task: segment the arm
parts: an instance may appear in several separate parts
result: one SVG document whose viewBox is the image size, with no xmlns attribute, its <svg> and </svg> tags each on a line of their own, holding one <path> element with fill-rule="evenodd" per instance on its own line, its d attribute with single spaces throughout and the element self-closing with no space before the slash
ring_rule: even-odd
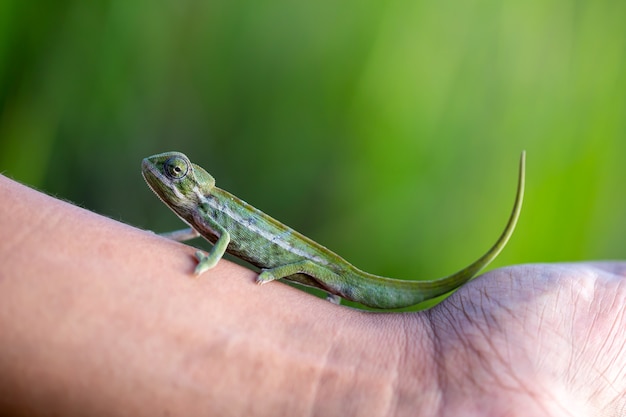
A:
<svg viewBox="0 0 626 417">
<path fill-rule="evenodd" d="M 223 261 L 199 280 L 188 277 L 195 266 L 193 249 L 102 217 L 41 194 L 0 176 L 0 392 L 0 414 L 5 415 L 172 415 L 295 415 L 563 415 L 619 415 L 626 407 L 626 333 L 626 263 L 520 266 L 494 271 L 468 284 L 439 306 L 427 312 L 408 314 L 371 314 L 338 307 L 284 285 L 260 288 L 253 283 L 254 272 Z"/>
<path fill-rule="evenodd" d="M 367 411 L 384 411 L 389 405 L 390 391 L 401 349 L 386 349 L 382 354 L 376 350 L 402 323 L 381 317 L 369 322 L 358 312 L 338 307 L 283 284 L 262 288 L 254 283 L 254 272 L 224 260 L 200 280 L 189 277 L 195 266 L 193 248 L 114 221 L 44 195 L 0 176 L 0 326 L 0 415 L 25 413 L 28 406 L 33 415 L 56 412 L 60 415 L 164 415 L 221 415 L 227 409 L 234 415 L 303 415 L 311 409 L 345 410 L 347 414 L 367 415 Z M 415 368 L 425 379 L 406 388 L 422 398 L 436 399 L 431 360 Z"/>
</svg>

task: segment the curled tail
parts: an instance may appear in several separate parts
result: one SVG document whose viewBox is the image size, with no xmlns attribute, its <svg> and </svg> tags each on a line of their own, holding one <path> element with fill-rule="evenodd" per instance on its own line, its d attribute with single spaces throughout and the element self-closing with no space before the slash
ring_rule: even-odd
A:
<svg viewBox="0 0 626 417">
<path fill-rule="evenodd" d="M 514 206 L 506 226 L 501 235 L 496 242 L 483 256 L 467 267 L 448 277 L 433 281 L 439 283 L 445 291 L 442 294 L 446 293 L 468 281 L 495 259 L 503 249 L 512 235 L 520 215 L 523 199 L 525 183 L 525 151 L 523 151 L 520 158 L 518 185 Z M 450 289 L 445 290 L 446 286 Z"/>
<path fill-rule="evenodd" d="M 354 277 L 352 284 L 353 293 L 348 298 L 368 306 L 387 309 L 407 307 L 445 294 L 459 287 L 469 281 L 479 272 L 495 259 L 506 245 L 514 230 L 520 214 L 523 200 L 525 181 L 525 152 L 522 152 L 519 165 L 519 176 L 516 197 L 513 209 L 503 232 L 496 242 L 484 255 L 467 267 L 447 277 L 426 281 L 410 281 L 379 277 L 359 272 Z M 358 285 L 359 281 L 368 283 L 365 285 Z"/>
</svg>

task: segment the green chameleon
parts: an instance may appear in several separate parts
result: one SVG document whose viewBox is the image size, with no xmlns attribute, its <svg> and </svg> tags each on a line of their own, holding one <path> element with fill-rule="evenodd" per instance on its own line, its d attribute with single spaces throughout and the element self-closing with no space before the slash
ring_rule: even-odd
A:
<svg viewBox="0 0 626 417">
<path fill-rule="evenodd" d="M 226 251 L 260 268 L 261 272 L 255 280 L 261 285 L 280 278 L 307 286 L 318 288 L 328 293 L 329 300 L 338 304 L 342 297 L 374 308 L 388 309 L 407 307 L 446 294 L 466 283 L 493 260 L 503 248 L 512 234 L 520 213 L 524 191 L 525 155 L 523 151 L 520 161 L 518 187 L 514 207 L 504 231 L 498 240 L 488 252 L 464 269 L 448 277 L 427 281 L 398 280 L 375 275 L 362 271 L 328 249 L 276 220 L 229 193 L 215 186 L 215 179 L 198 165 L 192 163 L 183 153 L 167 152 L 145 158 L 142 163 L 142 173 L 148 185 L 166 205 L 192 228 L 166 235 L 181 242 L 200 235 L 214 244 L 209 253 L 195 252 L 198 263 L 194 273 L 198 275 L 214 267 Z"/>
</svg>

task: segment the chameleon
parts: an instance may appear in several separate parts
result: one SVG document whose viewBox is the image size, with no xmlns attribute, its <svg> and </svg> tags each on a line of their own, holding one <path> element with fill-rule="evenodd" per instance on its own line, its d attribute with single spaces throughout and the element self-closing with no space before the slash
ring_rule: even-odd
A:
<svg viewBox="0 0 626 417">
<path fill-rule="evenodd" d="M 198 262 L 193 273 L 197 276 L 214 267 L 226 252 L 252 264 L 260 269 L 256 282 L 262 284 L 281 279 L 322 290 L 328 294 L 329 301 L 339 304 L 342 298 L 378 309 L 393 309 L 411 306 L 449 293 L 468 282 L 497 257 L 513 233 L 521 211 L 525 180 L 525 151 L 520 156 L 517 190 L 513 209 L 504 230 L 496 242 L 485 254 L 465 268 L 449 276 L 433 280 L 401 280 L 375 275 L 361 270 L 327 248 L 278 221 L 228 192 L 215 186 L 215 179 L 205 170 L 192 162 L 181 152 L 165 152 L 148 157 L 142 160 L 142 174 L 147 184 L 157 196 L 191 228 L 164 235 L 177 241 L 182 241 L 201 236 L 213 244 L 208 254 L 200 250 L 195 253 Z"/>
</svg>

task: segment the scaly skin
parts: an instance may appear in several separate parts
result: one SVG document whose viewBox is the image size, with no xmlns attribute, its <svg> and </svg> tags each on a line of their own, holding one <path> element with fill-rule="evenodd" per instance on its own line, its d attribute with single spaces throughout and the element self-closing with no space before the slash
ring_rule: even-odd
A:
<svg viewBox="0 0 626 417">
<path fill-rule="evenodd" d="M 406 307 L 446 294 L 466 283 L 491 262 L 502 250 L 512 234 L 521 211 L 524 189 L 525 165 L 525 153 L 521 154 L 518 185 L 515 203 L 507 224 L 499 239 L 484 255 L 467 267 L 448 277 L 427 281 L 414 281 L 400 280 L 374 275 L 360 270 L 330 250 L 276 220 L 229 193 L 216 187 L 214 178 L 198 165 L 191 163 L 184 154 L 176 152 L 168 152 L 145 158 L 142 163 L 142 173 L 149 186 L 167 206 L 193 229 L 187 234 L 174 233 L 170 235 L 180 241 L 200 234 L 214 245 L 208 255 L 201 252 L 196 253 L 199 262 L 194 273 L 200 274 L 216 265 L 226 251 L 262 269 L 256 281 L 261 284 L 278 279 L 283 279 L 322 289 L 328 293 L 332 301 L 338 302 L 340 297 L 372 307 L 386 309 Z"/>
</svg>

